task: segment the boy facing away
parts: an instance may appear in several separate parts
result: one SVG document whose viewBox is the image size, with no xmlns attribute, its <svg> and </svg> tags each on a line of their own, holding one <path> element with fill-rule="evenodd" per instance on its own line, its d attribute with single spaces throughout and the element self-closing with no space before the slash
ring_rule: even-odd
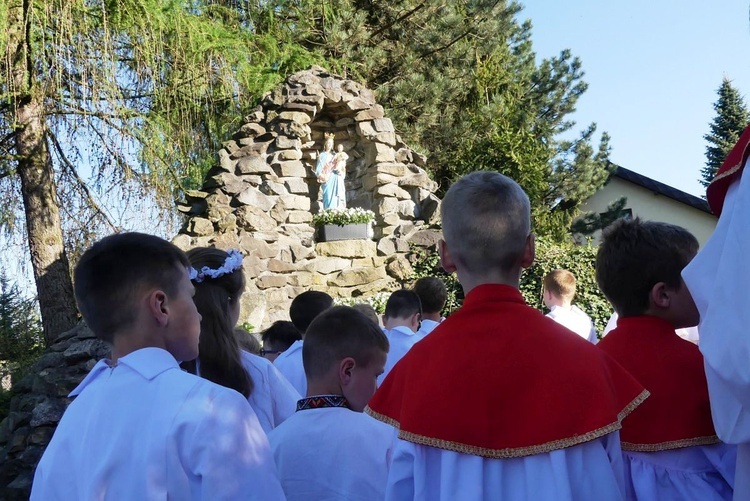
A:
<svg viewBox="0 0 750 501">
<path fill-rule="evenodd" d="M 616 360 L 638 380 L 652 395 L 622 423 L 621 437 L 624 454 L 628 500 L 728 500 L 732 498 L 735 460 L 735 448 L 720 443 L 714 429 L 702 356 L 697 346 L 679 337 L 674 330 L 698 325 L 699 314 L 689 291 L 681 277 L 681 270 L 695 257 L 699 243 L 687 230 L 671 224 L 636 219 L 617 221 L 605 230 L 597 255 L 596 271 L 598 284 L 619 315 L 617 326 L 597 346 Z"/>
<path fill-rule="evenodd" d="M 416 334 L 420 325 L 422 312 L 420 299 L 413 291 L 402 289 L 393 292 L 387 301 L 383 317 L 384 329 L 390 345 L 390 349 L 385 367 L 384 373 L 379 377 L 378 382 L 381 383 L 396 364 L 411 348 L 421 337 Z"/>
<path fill-rule="evenodd" d="M 306 291 L 295 297 L 290 306 L 290 319 L 301 335 L 301 340 L 296 341 L 276 358 L 273 363 L 292 385 L 302 396 L 306 395 L 307 389 L 307 383 L 302 358 L 302 348 L 306 332 L 311 323 L 319 314 L 333 306 L 333 300 L 331 296 L 323 292 L 317 291 Z"/>
<path fill-rule="evenodd" d="M 75 295 L 82 315 L 96 336 L 112 344 L 111 360 L 101 360 L 71 394 L 75 398 L 66 411 L 37 468 L 30 498 L 38 501 L 127 499 L 138 500 L 182 499 L 187 500 L 284 499 L 275 471 L 267 439 L 246 399 L 241 394 L 180 370 L 179 362 L 197 358 L 201 318 L 193 301 L 194 289 L 189 278 L 187 257 L 179 248 L 157 237 L 136 233 L 125 233 L 103 238 L 84 253 L 74 272 Z"/>
<path fill-rule="evenodd" d="M 569 270 L 557 269 L 547 274 L 543 279 L 543 300 L 545 305 L 551 311 L 546 315 L 595 345 L 597 341 L 596 330 L 590 317 L 578 307 L 572 304 L 576 291 L 576 278 Z"/>
<path fill-rule="evenodd" d="M 350 307 L 340 306 L 328 310 L 315 319 L 308 329 L 303 347 L 303 358 L 308 384 L 308 397 L 299 401 L 296 413 L 269 434 L 269 438 L 283 488 L 289 501 L 327 500 L 332 501 L 369 500 L 383 500 L 393 437 L 393 429 L 361 412 L 377 388 L 376 379 L 383 371 L 389 347 L 387 338 L 380 328 L 361 313 Z"/>
<path fill-rule="evenodd" d="M 447 300 L 447 289 L 445 283 L 440 278 L 434 277 L 424 277 L 417 280 L 413 286 L 413 290 L 419 298 L 422 306 L 422 321 L 417 334 L 421 339 L 434 330 L 444 319 L 441 314 Z"/>
<path fill-rule="evenodd" d="M 514 181 L 496 172 L 472 172 L 450 187 L 442 203 L 443 240 L 439 244 L 442 265 L 447 272 L 455 272 L 465 292 L 464 305 L 405 355 L 370 401 L 367 412 L 399 429 L 389 473 L 386 500 L 424 500 L 603 501 L 623 499 L 622 460 L 619 437 L 620 420 L 645 399 L 648 393 L 621 367 L 595 347 L 526 304 L 518 289 L 521 270 L 533 264 L 534 238 L 530 231 L 530 207 L 528 197 Z"/>
</svg>

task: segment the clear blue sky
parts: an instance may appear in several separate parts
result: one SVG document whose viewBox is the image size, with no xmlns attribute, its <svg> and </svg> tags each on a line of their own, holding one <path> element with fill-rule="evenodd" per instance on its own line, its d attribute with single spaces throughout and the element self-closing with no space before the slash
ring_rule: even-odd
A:
<svg viewBox="0 0 750 501">
<path fill-rule="evenodd" d="M 596 121 L 599 132 L 606 131 L 612 136 L 611 160 L 617 164 L 692 194 L 702 196 L 705 191 L 698 181 L 705 159 L 706 141 L 702 138 L 715 115 L 713 107 L 722 78 L 725 74 L 747 99 L 750 88 L 750 0 L 637 0 L 625 1 L 577 0 L 570 2 L 555 0 L 521 0 L 525 7 L 519 18 L 532 20 L 534 49 L 539 57 L 550 57 L 567 48 L 581 59 L 589 89 L 579 100 L 575 117 L 579 127 Z"/>
</svg>

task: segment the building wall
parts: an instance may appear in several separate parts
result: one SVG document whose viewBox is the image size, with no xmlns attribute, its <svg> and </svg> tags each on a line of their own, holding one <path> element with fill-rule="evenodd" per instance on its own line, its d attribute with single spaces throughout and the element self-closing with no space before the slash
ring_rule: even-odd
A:
<svg viewBox="0 0 750 501">
<path fill-rule="evenodd" d="M 681 226 L 692 232 L 703 247 L 717 225 L 717 218 L 711 214 L 705 212 L 617 177 L 613 177 L 610 182 L 589 199 L 581 208 L 582 211 L 601 213 L 606 211 L 608 205 L 623 196 L 627 197 L 626 208 L 632 209 L 632 214 L 643 219 L 661 221 Z M 599 232 L 593 236 L 598 240 Z"/>
</svg>

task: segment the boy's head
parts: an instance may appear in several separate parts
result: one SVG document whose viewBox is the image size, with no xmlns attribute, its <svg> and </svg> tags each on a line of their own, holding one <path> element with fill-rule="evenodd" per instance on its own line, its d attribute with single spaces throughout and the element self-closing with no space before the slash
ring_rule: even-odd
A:
<svg viewBox="0 0 750 501">
<path fill-rule="evenodd" d="M 596 276 L 598 285 L 620 316 L 625 317 L 648 314 L 661 317 L 671 322 L 678 328 L 694 326 L 699 322 L 699 315 L 691 296 L 681 277 L 681 271 L 697 253 L 699 245 L 695 237 L 682 227 L 661 222 L 644 221 L 637 218 L 632 220 L 620 219 L 604 230 L 596 261 Z"/>
<path fill-rule="evenodd" d="M 422 308 L 420 300 L 416 293 L 406 289 L 402 289 L 392 293 L 386 303 L 385 311 L 383 317 L 383 324 L 386 329 L 392 329 L 399 326 L 407 327 L 415 332 L 419 329 L 420 321 L 421 323 Z"/>
<path fill-rule="evenodd" d="M 88 249 L 82 256 L 74 272 L 74 290 L 79 309 L 92 331 L 103 340 L 117 345 L 118 337 L 132 334 L 133 329 L 151 346 L 163 347 L 179 361 L 191 360 L 197 357 L 200 332 L 200 318 L 192 299 L 194 289 L 190 281 L 188 272 L 189 262 L 184 252 L 169 242 L 155 236 L 138 233 L 122 233 L 103 238 Z"/>
<path fill-rule="evenodd" d="M 261 337 L 263 342 L 263 347 L 260 354 L 272 362 L 283 352 L 287 350 L 295 341 L 303 339 L 299 331 L 291 321 L 276 321 L 262 333 Z"/>
<path fill-rule="evenodd" d="M 425 314 L 440 314 L 444 307 L 447 300 L 447 290 L 444 282 L 440 279 L 436 277 L 423 277 L 416 281 L 413 288 L 414 293 L 419 297 L 421 303 L 422 309 Z"/>
<path fill-rule="evenodd" d="M 257 338 L 246 330 L 239 327 L 235 327 L 233 332 L 241 349 L 250 353 L 257 355 L 259 355 L 261 348 L 260 343 Z"/>
<path fill-rule="evenodd" d="M 562 269 L 556 269 L 547 274 L 543 280 L 543 300 L 546 307 L 550 308 L 553 306 L 569 306 L 574 298 L 576 291 L 576 281 L 575 277 L 570 271 Z"/>
<path fill-rule="evenodd" d="M 333 300 L 331 296 L 323 292 L 315 291 L 307 291 L 300 294 L 293 299 L 290 308 L 290 318 L 294 325 L 304 337 L 307 330 L 312 321 L 320 314 L 333 306 Z"/>
<path fill-rule="evenodd" d="M 356 310 L 362 313 L 376 324 L 376 325 L 380 326 L 380 319 L 376 310 L 370 304 L 366 303 L 355 303 L 352 307 Z"/>
<path fill-rule="evenodd" d="M 308 383 L 309 392 L 314 388 L 321 388 L 325 391 L 344 395 L 353 411 L 362 412 L 377 388 L 377 379 L 384 371 L 389 345 L 388 339 L 378 325 L 357 310 L 346 306 L 336 306 L 320 314 L 312 323 L 308 329 L 302 351 L 303 363 Z"/>
<path fill-rule="evenodd" d="M 497 172 L 479 171 L 464 176 L 451 186 L 442 201 L 441 212 L 444 239 L 440 244 L 441 262 L 446 271 L 477 277 L 506 277 L 517 284 L 520 275 L 520 270 L 531 265 L 534 257 L 533 237 L 530 232 L 530 202 L 523 190 L 515 181 Z"/>
</svg>

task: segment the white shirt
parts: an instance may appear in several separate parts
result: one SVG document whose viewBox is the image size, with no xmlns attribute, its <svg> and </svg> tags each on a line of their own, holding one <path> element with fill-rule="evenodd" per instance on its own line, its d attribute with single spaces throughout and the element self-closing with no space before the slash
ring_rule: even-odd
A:
<svg viewBox="0 0 750 501">
<path fill-rule="evenodd" d="M 624 501 L 623 464 L 618 432 L 614 432 L 599 439 L 547 453 L 512 459 L 491 459 L 420 445 L 397 439 L 389 472 L 386 501 L 416 500 L 415 501 Z"/>
<path fill-rule="evenodd" d="M 699 342 L 699 335 L 698 326 L 694 327 L 676 329 L 675 332 L 678 336 L 697 345 Z M 618 316 L 616 312 L 614 312 L 608 321 L 603 333 L 602 332 L 602 337 L 606 336 L 610 331 L 616 328 Z"/>
<path fill-rule="evenodd" d="M 252 409 L 239 393 L 183 371 L 169 352 L 158 348 L 144 348 L 122 357 L 113 369 L 101 360 L 71 394 L 77 397 L 67 409 L 36 470 L 30 499 L 42 501 L 65 500 L 233 500 L 237 499 L 274 500 L 285 499 L 276 474 L 267 439 Z"/>
<path fill-rule="evenodd" d="M 390 371 L 396 364 L 409 350 L 413 345 L 421 339 L 414 331 L 407 327 L 402 326 L 398 326 L 385 332 L 390 345 L 384 372 L 378 379 L 378 385 L 382 382 Z"/>
<path fill-rule="evenodd" d="M 732 184 L 727 191 L 721 216 L 712 236 L 694 259 L 683 271 L 683 276 L 701 315 L 699 348 L 703 354 L 713 420 L 717 434 L 723 442 L 738 445 L 734 500 L 750 500 L 750 363 L 750 308 L 748 308 L 747 289 L 750 282 L 750 269 L 747 264 L 750 251 L 750 172 L 746 166 L 740 180 Z"/>
<path fill-rule="evenodd" d="M 422 319 L 420 329 L 416 332 L 420 340 L 427 336 L 431 332 L 441 323 L 433 320 L 427 319 Z M 441 321 L 445 319 L 441 318 Z"/>
<path fill-rule="evenodd" d="M 297 340 L 286 350 L 279 355 L 273 363 L 281 373 L 297 391 L 302 397 L 306 396 L 307 388 L 307 382 L 302 359 L 302 350 L 303 340 Z"/>
<path fill-rule="evenodd" d="M 339 407 L 302 410 L 297 412 L 269 434 L 269 440 L 284 491 L 289 501 L 374 501 L 384 499 L 394 431 L 391 427 L 365 414 Z"/>
<path fill-rule="evenodd" d="M 656 452 L 638 452 L 624 451 L 626 499 L 643 501 L 732 501 L 733 492 L 736 455 L 736 447 L 725 444 L 715 444 L 707 446 L 695 446 Z"/>
<path fill-rule="evenodd" d="M 254 355 L 243 350 L 241 354 L 243 366 L 254 382 L 254 388 L 248 400 L 264 430 L 268 433 L 295 412 L 297 402 L 301 397 L 297 391 L 286 379 L 272 363 L 265 358 Z"/>
<path fill-rule="evenodd" d="M 578 307 L 574 305 L 566 307 L 554 305 L 546 316 L 552 319 L 590 342 L 595 344 L 597 340 L 596 330 L 590 317 Z"/>
</svg>

